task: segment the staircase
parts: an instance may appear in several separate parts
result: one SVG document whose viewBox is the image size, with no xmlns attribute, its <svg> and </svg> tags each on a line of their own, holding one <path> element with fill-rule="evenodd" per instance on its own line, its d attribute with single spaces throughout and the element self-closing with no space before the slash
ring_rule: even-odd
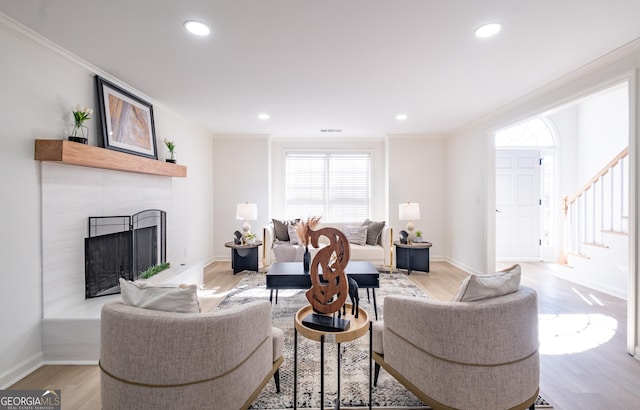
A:
<svg viewBox="0 0 640 410">
<path fill-rule="evenodd" d="M 628 147 L 621 152 L 581 188 L 575 195 L 563 197 L 562 243 L 558 263 L 571 269 L 571 271 L 564 270 L 564 276 L 570 280 L 626 299 L 629 254 L 628 243 L 629 221 L 629 178 Z"/>
</svg>

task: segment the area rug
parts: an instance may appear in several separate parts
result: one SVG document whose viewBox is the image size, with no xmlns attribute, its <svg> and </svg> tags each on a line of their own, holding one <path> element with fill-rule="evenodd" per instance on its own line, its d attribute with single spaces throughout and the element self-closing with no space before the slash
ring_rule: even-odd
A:
<svg viewBox="0 0 640 410">
<path fill-rule="evenodd" d="M 298 309 L 308 304 L 305 295 L 306 290 L 280 290 L 278 294 L 278 303 L 272 305 L 273 325 L 284 331 L 284 362 L 280 370 L 281 393 L 276 393 L 273 381 L 269 382 L 250 408 L 255 409 L 284 409 L 293 408 L 293 400 L 294 316 Z M 369 334 L 357 340 L 341 344 L 342 356 L 340 375 L 340 404 L 341 408 L 364 407 L 368 406 L 369 394 Z M 298 388 L 297 407 L 307 409 L 320 408 L 320 344 L 298 335 Z M 429 409 L 409 391 L 382 369 L 376 386 L 372 392 L 372 406 L 378 408 L 413 409 Z M 219 305 L 218 310 L 257 300 L 269 300 L 270 292 L 265 285 L 265 273 L 245 272 L 245 276 Z M 380 288 L 376 290 L 378 317 L 381 321 L 384 314 L 384 298 L 388 295 L 402 295 L 428 298 L 406 275 L 381 273 L 380 278 Z M 325 343 L 325 377 L 324 381 L 325 393 L 324 404 L 327 408 L 335 406 L 337 395 L 337 344 Z M 368 300 L 366 290 L 360 289 L 360 306 L 366 310 L 370 318 L 374 320 L 373 298 L 371 292 Z"/>
</svg>

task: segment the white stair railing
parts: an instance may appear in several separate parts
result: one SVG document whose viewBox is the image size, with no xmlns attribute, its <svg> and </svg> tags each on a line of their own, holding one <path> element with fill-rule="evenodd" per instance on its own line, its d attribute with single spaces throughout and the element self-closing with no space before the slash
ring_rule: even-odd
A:
<svg viewBox="0 0 640 410">
<path fill-rule="evenodd" d="M 564 196 L 563 201 L 562 244 L 558 262 L 562 264 L 568 264 L 568 254 L 585 255 L 585 245 L 607 247 L 603 240 L 603 233 L 628 234 L 629 197 L 628 176 L 628 146 L 592 178 L 572 197 Z"/>
</svg>

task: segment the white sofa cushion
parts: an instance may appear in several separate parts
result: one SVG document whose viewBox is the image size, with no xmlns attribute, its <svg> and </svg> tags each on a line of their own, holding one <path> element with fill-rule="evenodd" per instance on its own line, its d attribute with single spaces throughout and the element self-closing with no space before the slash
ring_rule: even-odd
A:
<svg viewBox="0 0 640 410">
<path fill-rule="evenodd" d="M 470 275 L 464 279 L 452 301 L 457 302 L 469 302 L 501 296 L 516 292 L 519 288 L 521 277 L 521 266 L 517 264 L 493 274 L 477 275 Z"/>
<path fill-rule="evenodd" d="M 182 284 L 152 284 L 145 281 L 137 281 L 133 282 L 120 278 L 120 285 L 123 303 L 127 305 L 151 310 L 181 313 L 200 313 L 200 308 L 197 293 L 197 284 L 188 285 Z"/>
</svg>

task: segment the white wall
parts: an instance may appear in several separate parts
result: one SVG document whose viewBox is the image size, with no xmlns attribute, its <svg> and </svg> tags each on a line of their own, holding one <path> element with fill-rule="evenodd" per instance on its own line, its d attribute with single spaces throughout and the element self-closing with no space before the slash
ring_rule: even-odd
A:
<svg viewBox="0 0 640 410">
<path fill-rule="evenodd" d="M 495 210 L 495 182 L 492 176 L 494 172 L 492 159 L 495 154 L 492 138 L 487 137 L 497 130 L 536 115 L 539 115 L 625 81 L 636 67 L 640 66 L 640 54 L 620 57 L 620 61 L 616 62 L 605 60 L 600 64 L 595 64 L 581 73 L 575 73 L 547 86 L 460 129 L 450 135 L 447 140 L 448 200 L 452 211 L 448 220 L 451 231 L 448 238 L 456 243 L 451 243 L 450 256 L 451 260 L 472 271 L 482 271 L 494 269 L 494 247 L 493 241 Z M 484 191 L 481 195 L 481 201 L 486 201 L 482 215 L 477 214 L 469 215 L 469 209 L 459 203 L 466 195 L 478 197 L 465 189 L 465 183 L 473 190 L 480 184 L 485 184 Z M 477 254 L 474 250 L 476 246 L 486 249 L 483 255 Z M 469 231 L 475 235 L 473 239 L 469 239 Z"/>
<path fill-rule="evenodd" d="M 558 166 L 557 175 L 557 194 L 560 201 L 563 195 L 571 196 L 575 194 L 576 190 L 579 185 L 577 175 L 577 132 L 577 120 L 578 110 L 576 105 L 571 105 L 549 115 L 549 118 L 555 128 L 556 132 L 559 137 L 556 142 L 557 146 L 557 162 Z M 559 209 L 558 219 L 562 216 Z"/>
<path fill-rule="evenodd" d="M 626 83 L 596 94 L 581 101 L 577 106 L 577 132 L 578 136 L 577 147 L 577 176 L 578 184 L 582 186 L 628 145 L 629 131 L 629 119 L 628 88 Z"/>
<path fill-rule="evenodd" d="M 488 216 L 487 204 L 495 194 L 488 182 L 487 178 L 493 178 L 494 173 L 487 173 L 488 166 L 486 162 L 491 160 L 496 153 L 487 151 L 488 132 L 481 129 L 450 136 L 446 141 L 446 188 L 445 192 L 447 208 L 447 240 L 448 260 L 455 265 L 469 272 L 476 273 L 481 273 L 492 269 L 487 266 L 495 262 L 487 261 L 486 245 L 495 235 L 495 228 L 492 232 L 486 229 L 485 221 Z"/>
<path fill-rule="evenodd" d="M 442 136 L 410 135 L 391 135 L 388 140 L 389 162 L 389 222 L 394 228 L 394 236 L 398 239 L 400 231 L 406 228 L 407 221 L 399 221 L 398 204 L 406 202 L 419 202 L 421 219 L 414 222 L 415 230 L 421 230 L 425 241 L 431 242 L 430 256 L 431 260 L 444 260 L 447 254 L 446 215 L 446 203 L 445 199 L 447 172 L 445 164 L 446 152 L 446 139 Z"/>
<path fill-rule="evenodd" d="M 555 112 L 551 116 L 559 136 L 559 158 L 560 164 L 559 177 L 561 190 L 559 195 L 572 197 L 598 172 L 629 144 L 629 103 L 628 82 L 620 84 L 593 94 Z M 589 259 L 569 255 L 569 264 L 573 268 L 558 270 L 560 276 L 571 281 L 595 288 L 610 294 L 626 299 L 628 291 L 629 263 L 628 240 L 626 236 L 618 237 L 604 234 L 601 241 L 610 248 L 585 247 L 584 251 Z"/>
<path fill-rule="evenodd" d="M 251 226 L 251 231 L 256 234 L 258 238 L 262 240 L 262 229 L 271 216 L 269 210 L 269 155 L 268 135 L 216 135 L 214 142 L 214 155 L 213 159 L 214 175 L 213 185 L 216 199 L 213 215 L 215 223 L 215 229 L 213 233 L 215 246 L 214 253 L 216 260 L 231 260 L 231 250 L 224 247 L 224 243 L 233 241 L 233 233 L 237 230 L 242 231 L 243 221 L 236 220 L 236 207 L 238 203 L 247 202 L 257 204 L 258 212 L 258 220 L 249 222 Z M 263 252 L 261 247 L 258 252 Z"/>
<path fill-rule="evenodd" d="M 491 159 L 495 155 L 492 142 L 487 135 L 507 125 L 547 112 L 593 93 L 625 81 L 630 81 L 632 98 L 638 98 L 640 91 L 637 80 L 637 74 L 640 67 L 640 43 L 634 43 L 625 48 L 605 56 L 582 69 L 568 75 L 454 132 L 447 140 L 447 170 L 448 182 L 447 201 L 450 212 L 448 218 L 449 255 L 452 261 L 473 271 L 485 271 L 494 269 L 495 247 L 495 182 L 491 176 L 495 171 Z M 628 350 L 640 357 L 640 348 L 636 331 L 640 323 L 640 304 L 638 304 L 639 280 L 637 247 L 639 227 L 636 181 L 640 178 L 640 167 L 635 166 L 638 156 L 637 134 L 639 114 L 635 99 L 630 107 L 630 153 L 632 190 L 631 195 L 632 200 L 630 242 L 634 254 L 630 255 L 629 292 L 629 316 L 633 322 L 628 331 L 630 338 Z M 468 206 L 467 197 L 475 198 L 478 184 L 485 184 L 485 210 L 480 206 Z M 484 258 L 481 252 L 477 249 L 484 249 Z"/>
<path fill-rule="evenodd" d="M 78 104 L 94 105 L 95 99 L 94 73 L 109 76 L 42 40 L 37 36 L 15 27 L 10 21 L 0 18 L 0 49 L 4 54 L 0 79 L 0 139 L 2 146 L 0 153 L 0 167 L 4 174 L 1 198 L 4 223 L 0 241 L 2 285 L 0 289 L 0 326 L 3 330 L 0 339 L 0 389 L 5 387 L 30 370 L 40 365 L 42 357 L 41 329 L 43 280 L 42 275 L 41 181 L 40 164 L 34 160 L 34 139 L 61 139 L 66 122 L 70 119 L 70 108 Z M 173 221 L 175 234 L 170 240 L 169 255 L 175 257 L 184 253 L 185 246 L 192 251 L 189 257 L 195 260 L 211 259 L 213 222 L 211 211 L 213 204 L 211 152 L 213 147 L 209 134 L 192 126 L 189 122 L 170 112 L 145 96 L 140 95 L 154 103 L 157 137 L 175 136 L 179 161 L 189 167 L 187 178 L 173 183 L 173 210 L 178 217 Z M 89 122 L 91 129 L 90 145 L 96 145 L 98 138 L 95 120 Z"/>
<path fill-rule="evenodd" d="M 398 220 L 398 204 L 408 200 L 420 202 L 422 218 L 416 222 L 416 229 L 423 230 L 427 241 L 434 243 L 431 252 L 432 259 L 443 259 L 446 255 L 446 186 L 445 169 L 446 143 L 444 137 L 432 136 L 404 136 L 394 135 L 387 138 L 319 139 L 299 139 L 258 136 L 229 135 L 216 137 L 214 158 L 216 203 L 214 211 L 216 229 L 214 242 L 216 259 L 229 260 L 230 252 L 223 243 L 231 240 L 233 231 L 240 229 L 242 222 L 234 220 L 236 202 L 247 201 L 258 203 L 258 221 L 251 222 L 252 230 L 261 237 L 261 228 L 273 218 L 284 218 L 284 156 L 287 149 L 312 149 L 369 150 L 373 155 L 373 206 L 371 220 L 386 220 L 394 229 L 394 236 L 398 237 L 398 232 L 406 226 L 406 222 Z M 247 162 L 251 164 L 250 171 L 238 169 Z"/>
</svg>

